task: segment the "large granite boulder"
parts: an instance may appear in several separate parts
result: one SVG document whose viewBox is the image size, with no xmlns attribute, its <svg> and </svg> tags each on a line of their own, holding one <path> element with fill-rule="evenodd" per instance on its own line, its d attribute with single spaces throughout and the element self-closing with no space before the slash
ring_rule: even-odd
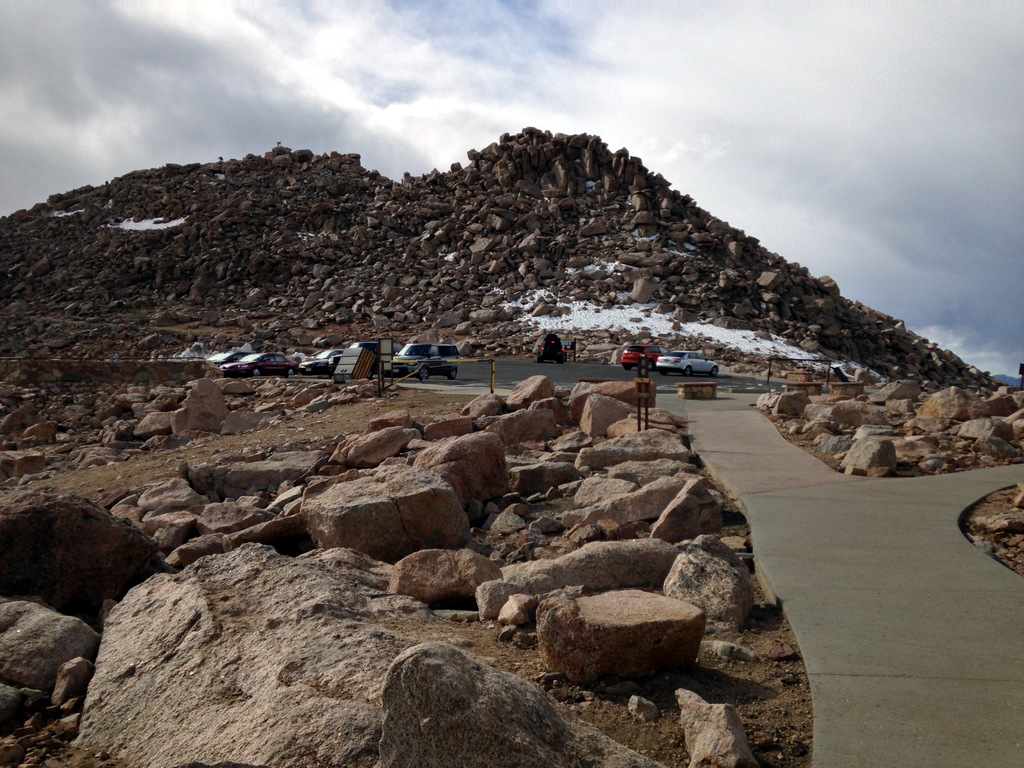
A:
<svg viewBox="0 0 1024 768">
<path fill-rule="evenodd" d="M 655 429 L 620 436 L 580 450 L 576 463 L 578 469 L 598 470 L 629 461 L 651 461 L 661 459 L 669 459 L 687 461 L 690 453 L 680 436 L 660 429 Z"/>
<path fill-rule="evenodd" d="M 93 659 L 100 644 L 100 635 L 80 619 L 62 614 L 39 604 L 20 601 L 0 602 L 0 682 L 16 686 L 50 691 L 54 688 L 61 666 L 77 657 Z"/>
<path fill-rule="evenodd" d="M 0 496 L 0 596 L 37 596 L 59 611 L 97 612 L 105 599 L 118 599 L 135 581 L 145 576 L 156 552 L 153 542 L 126 521 L 117 519 L 106 510 L 81 497 L 42 490 L 12 492 Z"/>
<path fill-rule="evenodd" d="M 664 668 L 686 668 L 695 664 L 705 629 L 705 617 L 701 609 L 687 602 L 639 590 L 621 590 L 585 597 L 573 597 L 560 593 L 540 602 L 537 612 L 538 644 L 545 666 L 550 670 L 562 673 L 572 682 L 589 683 L 608 675 L 624 678 L 648 676 Z"/>
<path fill-rule="evenodd" d="M 420 451 L 414 462 L 415 467 L 429 469 L 447 482 L 453 488 L 460 503 L 464 506 L 472 499 L 484 501 L 504 495 L 509 489 L 509 477 L 503 443 L 500 437 L 492 433 L 481 432 L 468 435 L 445 439 Z"/>
<path fill-rule="evenodd" d="M 438 550 L 430 549 L 412 553 L 395 564 L 387 590 L 395 594 L 407 595 L 428 604 L 473 598 L 477 587 L 484 582 L 502 578 L 502 572 L 497 563 L 470 549 L 450 550 Z"/>
<path fill-rule="evenodd" d="M 539 687 L 512 674 L 495 670 L 455 647 L 441 643 L 426 643 L 412 647 L 398 656 L 388 670 L 382 696 L 384 719 L 378 768 L 493 768 L 500 765 L 521 768 L 548 768 L 555 765 L 571 768 L 659 768 L 660 764 L 631 751 L 575 717 L 570 710 L 554 702 Z"/>
<path fill-rule="evenodd" d="M 108 616 L 84 710 L 78 744 L 91 751 L 104 751 L 137 768 L 155 768 L 199 762 L 212 765 L 229 762 L 290 768 L 314 764 L 328 768 L 372 763 L 381 735 L 380 695 L 383 678 L 393 659 L 414 642 L 378 625 L 407 616 L 429 621 L 432 615 L 421 602 L 385 592 L 389 568 L 351 550 L 318 551 L 296 558 L 279 555 L 267 546 L 247 545 L 225 555 L 200 559 L 177 575 L 157 575 L 131 591 Z"/>
<path fill-rule="evenodd" d="M 603 541 L 589 543 L 577 550 L 561 557 L 508 565 L 502 569 L 503 579 L 482 583 L 475 592 L 481 619 L 495 619 L 508 598 L 514 593 L 541 594 L 556 589 L 576 585 L 592 591 L 601 591 L 632 588 L 660 588 L 680 552 L 668 542 L 654 539 L 634 539 L 623 541 Z"/>
<path fill-rule="evenodd" d="M 251 495 L 264 491 L 275 490 L 283 482 L 293 482 L 304 476 L 312 473 L 327 462 L 328 455 L 320 451 L 292 451 L 279 453 L 268 459 L 250 462 L 239 462 L 223 465 L 202 464 L 190 467 L 188 471 L 190 485 L 199 493 L 210 496 L 215 495 L 222 500 Z"/>
<path fill-rule="evenodd" d="M 425 469 L 405 466 L 383 467 L 375 474 L 348 481 L 320 483 L 307 488 L 302 500 L 301 513 L 313 542 L 320 548 L 348 547 L 388 562 L 394 562 L 417 550 L 458 547 L 470 539 L 468 519 L 451 486 L 437 475 Z"/>
<path fill-rule="evenodd" d="M 555 397 L 555 385 L 549 378 L 543 375 L 536 375 L 520 381 L 505 399 L 506 406 L 513 411 L 528 408 L 533 402 Z"/>
<path fill-rule="evenodd" d="M 702 535 L 697 537 L 675 561 L 663 585 L 663 592 L 667 596 L 692 603 L 702 609 L 707 616 L 708 632 L 739 631 L 753 607 L 754 593 L 752 580 L 749 570 L 730 548 L 715 536 Z"/>
</svg>

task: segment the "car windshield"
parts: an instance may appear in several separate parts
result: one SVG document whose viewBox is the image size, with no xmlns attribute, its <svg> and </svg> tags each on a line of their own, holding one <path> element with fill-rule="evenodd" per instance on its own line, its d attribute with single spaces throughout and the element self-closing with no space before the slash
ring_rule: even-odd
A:
<svg viewBox="0 0 1024 768">
<path fill-rule="evenodd" d="M 626 347 L 626 351 L 633 352 L 641 352 L 644 348 L 640 345 L 631 345 Z"/>
<path fill-rule="evenodd" d="M 262 353 L 253 353 L 241 358 L 241 362 L 255 362 L 261 360 L 263 356 Z"/>
<path fill-rule="evenodd" d="M 324 359 L 329 358 L 334 355 L 337 354 L 337 350 L 325 350 L 318 354 L 312 359 Z"/>
<path fill-rule="evenodd" d="M 430 345 L 426 344 L 411 344 L 405 346 L 400 350 L 399 355 L 404 356 L 429 356 Z"/>
</svg>

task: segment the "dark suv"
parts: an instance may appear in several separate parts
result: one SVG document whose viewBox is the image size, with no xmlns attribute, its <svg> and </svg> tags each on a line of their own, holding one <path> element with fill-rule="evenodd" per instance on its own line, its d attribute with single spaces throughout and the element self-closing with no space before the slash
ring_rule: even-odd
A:
<svg viewBox="0 0 1024 768">
<path fill-rule="evenodd" d="M 562 365 L 566 360 L 566 355 L 560 338 L 557 334 L 549 333 L 544 338 L 539 347 L 537 354 L 537 362 L 542 363 L 550 360 Z"/>
<path fill-rule="evenodd" d="M 425 380 L 431 375 L 446 375 L 448 379 L 455 379 L 457 375 L 457 366 L 453 361 L 460 358 L 456 345 L 418 344 L 409 344 L 402 348 L 392 361 L 392 369 L 396 377 L 402 377 L 415 372 L 421 380 Z"/>
</svg>

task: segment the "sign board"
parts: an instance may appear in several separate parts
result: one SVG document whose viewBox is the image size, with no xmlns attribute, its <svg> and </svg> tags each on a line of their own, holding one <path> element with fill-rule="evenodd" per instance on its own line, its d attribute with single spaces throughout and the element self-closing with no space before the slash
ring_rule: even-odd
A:
<svg viewBox="0 0 1024 768">
<path fill-rule="evenodd" d="M 347 348 L 338 359 L 334 375 L 334 382 L 343 382 L 351 379 L 368 378 L 372 371 L 375 360 L 375 356 L 372 351 L 359 347 Z"/>
<path fill-rule="evenodd" d="M 1021 363 L 1019 369 L 1018 374 L 1022 376 L 1024 376 L 1024 363 Z"/>
<path fill-rule="evenodd" d="M 570 351 L 575 350 L 576 346 L 576 339 L 562 339 L 562 346 L 563 350 Z"/>
<path fill-rule="evenodd" d="M 649 374 L 650 361 L 645 355 L 639 355 L 637 367 L 639 377 L 644 379 L 648 378 Z"/>
</svg>

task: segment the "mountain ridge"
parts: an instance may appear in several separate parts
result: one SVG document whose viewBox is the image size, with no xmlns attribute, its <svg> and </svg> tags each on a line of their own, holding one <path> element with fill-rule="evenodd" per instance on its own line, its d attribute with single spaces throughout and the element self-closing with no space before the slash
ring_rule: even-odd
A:
<svg viewBox="0 0 1024 768">
<path fill-rule="evenodd" d="M 612 152 L 598 136 L 554 134 L 528 127 L 467 155 L 468 163 L 396 181 L 364 168 L 358 154 L 322 154 L 279 146 L 260 156 L 134 171 L 109 182 L 49 196 L 46 202 L 0 219 L 0 265 L 7 277 L 0 292 L 6 329 L 0 337 L 0 355 L 46 348 L 70 354 L 96 348 L 85 343 L 93 325 L 127 354 L 170 352 L 154 334 L 153 314 L 172 312 L 217 324 L 235 319 L 238 338 L 284 347 L 339 327 L 388 329 L 396 335 L 411 336 L 432 327 L 471 337 L 493 350 L 518 349 L 533 334 L 529 317 L 561 315 L 571 300 L 606 308 L 636 304 L 639 312 L 665 315 L 678 325 L 692 320 L 772 334 L 813 355 L 856 362 L 891 378 L 917 378 L 943 385 L 994 386 L 987 375 L 908 329 L 892 317 L 842 297 L 835 282 L 765 249 L 756 238 L 711 215 L 624 149 Z M 541 291 L 555 300 L 539 299 L 521 313 L 511 302 Z M 68 329 L 54 328 L 57 313 L 67 319 Z"/>
</svg>

